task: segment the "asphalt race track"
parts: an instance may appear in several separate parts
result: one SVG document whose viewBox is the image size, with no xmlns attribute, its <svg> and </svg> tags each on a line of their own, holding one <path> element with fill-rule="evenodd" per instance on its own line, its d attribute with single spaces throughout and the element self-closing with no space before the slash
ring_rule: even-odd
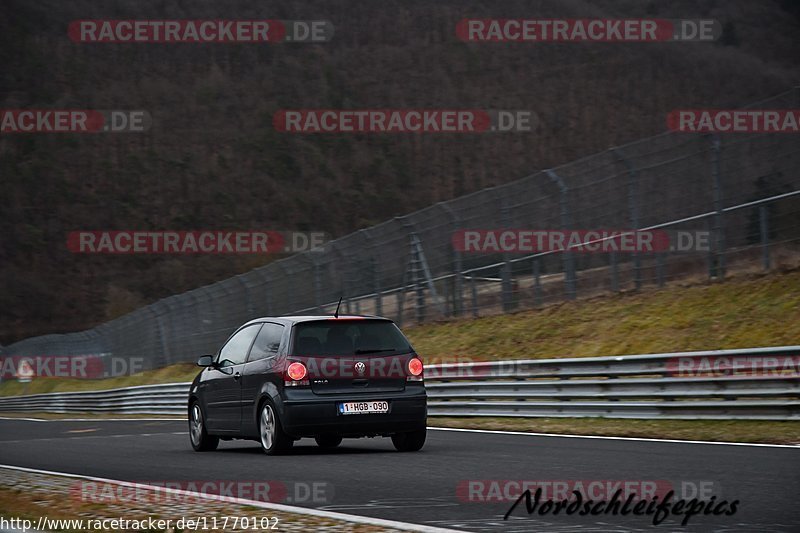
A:
<svg viewBox="0 0 800 533">
<path fill-rule="evenodd" d="M 2 419 L 0 423 L 0 460 L 2 464 L 136 482 L 192 480 L 280 480 L 288 485 L 297 482 L 326 482 L 331 500 L 314 503 L 284 502 L 352 514 L 471 531 L 654 531 L 800 531 L 797 499 L 800 492 L 800 448 L 769 447 L 575 438 L 429 430 L 427 445 L 420 453 L 395 453 L 389 439 L 345 440 L 340 448 L 322 452 L 310 438 L 297 443 L 291 456 L 265 457 L 256 443 L 244 441 L 222 442 L 217 452 L 195 454 L 190 447 L 185 422 L 136 420 L 118 421 L 30 421 Z M 719 500 L 741 500 L 735 516 L 693 516 L 685 529 L 672 516 L 656 527 L 649 516 L 578 516 L 528 515 L 522 502 L 508 522 L 502 520 L 512 501 L 482 503 L 466 501 L 456 490 L 470 480 L 658 480 L 679 488 L 682 482 L 692 483 L 691 487 L 712 486 Z"/>
</svg>

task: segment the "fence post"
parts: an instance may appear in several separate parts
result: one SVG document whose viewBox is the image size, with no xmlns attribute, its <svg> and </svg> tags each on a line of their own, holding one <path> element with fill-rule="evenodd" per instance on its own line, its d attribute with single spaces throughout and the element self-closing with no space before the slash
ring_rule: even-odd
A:
<svg viewBox="0 0 800 533">
<path fill-rule="evenodd" d="M 611 275 L 611 292 L 615 293 L 619 292 L 618 273 L 618 267 L 617 256 L 614 250 L 610 250 Z"/>
<path fill-rule="evenodd" d="M 243 274 L 240 274 L 235 276 L 244 289 L 245 297 L 245 309 L 246 307 L 248 317 L 252 317 L 254 315 L 254 311 L 252 303 L 251 293 L 250 289 L 248 285 L 243 278 Z"/>
<path fill-rule="evenodd" d="M 714 231 L 715 239 L 714 243 L 715 255 L 714 273 L 717 278 L 724 278 L 725 274 L 725 242 L 723 212 L 723 195 L 721 183 L 720 166 L 720 159 L 721 145 L 719 135 L 715 135 L 711 137 L 712 149 L 713 200 L 714 210 L 716 213 L 714 219 Z"/>
<path fill-rule="evenodd" d="M 500 271 L 501 277 L 501 291 L 503 312 L 511 312 L 514 308 L 513 296 L 511 264 L 509 260 L 509 253 L 504 251 L 503 254 L 503 264 Z M 507 229 L 510 225 L 510 220 L 509 209 L 506 197 L 500 197 L 501 206 L 500 210 L 502 227 Z"/>
<path fill-rule="evenodd" d="M 268 284 L 266 291 L 266 301 L 265 303 L 268 316 L 273 316 L 274 311 L 273 304 L 273 287 L 272 278 L 266 277 Z"/>
<path fill-rule="evenodd" d="M 533 287 L 534 305 L 539 308 L 543 303 L 541 283 L 540 276 L 540 262 L 538 257 L 534 257 L 532 261 L 533 277 Z"/>
<path fill-rule="evenodd" d="M 323 311 L 322 306 L 322 295 L 321 266 L 317 257 L 312 256 L 313 272 L 313 285 L 315 305 L 318 313 L 322 314 Z"/>
<path fill-rule="evenodd" d="M 762 249 L 762 259 L 764 270 L 769 272 L 770 268 L 769 237 L 768 216 L 767 205 L 763 204 L 759 206 L 759 211 L 760 233 Z"/>
<path fill-rule="evenodd" d="M 463 309 L 463 290 L 462 261 L 461 252 L 457 250 L 454 250 L 454 269 L 454 288 L 453 313 L 456 317 L 461 316 Z"/>
<path fill-rule="evenodd" d="M 336 298 L 337 302 L 340 296 L 342 299 L 343 307 L 340 308 L 340 314 L 343 313 L 350 314 L 349 291 L 349 271 L 347 267 L 347 262 L 345 254 L 338 248 L 335 248 L 333 253 L 339 258 L 333 260 L 336 267 L 336 272 L 339 279 L 339 293 Z"/>
<path fill-rule="evenodd" d="M 460 316 L 463 308 L 463 280 L 461 272 L 462 268 L 462 258 L 461 253 L 453 244 L 454 241 L 453 236 L 461 229 L 460 218 L 450 206 L 443 202 L 436 204 L 446 211 L 450 218 L 453 226 L 453 231 L 450 236 L 450 245 L 453 255 L 453 271 L 454 277 L 453 286 L 453 316 Z"/>
<path fill-rule="evenodd" d="M 373 278 L 373 289 L 375 296 L 375 314 L 381 317 L 383 313 L 382 306 L 382 294 L 380 280 L 379 263 L 372 254 L 370 262 Z"/>
<path fill-rule="evenodd" d="M 410 260 L 410 266 L 412 277 L 412 283 L 416 298 L 415 306 L 417 323 L 420 324 L 424 322 L 426 317 L 426 301 L 421 273 L 422 267 L 421 262 L 421 258 L 419 254 L 419 249 L 416 245 L 416 233 L 412 231 L 409 234 Z"/>
<path fill-rule="evenodd" d="M 155 305 L 149 305 L 144 308 L 151 313 L 151 315 L 155 318 L 157 333 L 159 340 L 160 347 L 162 352 L 161 363 L 154 365 L 154 368 L 158 368 L 166 366 L 169 359 L 168 347 L 166 337 L 165 330 L 161 314 L 154 309 Z"/>
<path fill-rule="evenodd" d="M 352 314 L 351 303 L 352 271 L 353 269 L 349 262 L 345 263 L 343 268 L 344 284 L 344 290 L 345 298 L 344 296 L 345 311 L 348 315 Z"/>
<path fill-rule="evenodd" d="M 401 282 L 400 288 L 396 294 L 397 314 L 396 312 L 398 326 L 402 327 L 403 325 L 404 312 L 405 298 L 405 294 L 407 282 L 409 265 L 407 263 L 404 269 Z"/>
<path fill-rule="evenodd" d="M 470 272 L 470 280 L 472 303 L 472 316 L 477 319 L 479 315 L 478 310 L 478 297 L 475 277 L 474 272 Z"/>
<path fill-rule="evenodd" d="M 568 188 L 562 179 L 551 168 L 544 172 L 558 185 L 560 192 L 560 214 L 562 230 L 568 230 L 570 225 L 570 221 L 568 205 Z M 565 290 L 567 299 L 571 300 L 576 298 L 576 278 L 575 267 L 573 259 L 573 253 L 568 249 L 563 252 L 565 277 Z"/>
<path fill-rule="evenodd" d="M 624 157 L 618 148 L 612 148 L 611 151 L 626 168 L 628 173 L 628 205 L 630 216 L 631 229 L 638 231 L 639 227 L 638 175 L 630 161 Z M 634 285 L 636 291 L 640 291 L 642 283 L 641 270 L 641 255 L 638 250 L 634 250 L 632 256 L 634 271 Z"/>
</svg>

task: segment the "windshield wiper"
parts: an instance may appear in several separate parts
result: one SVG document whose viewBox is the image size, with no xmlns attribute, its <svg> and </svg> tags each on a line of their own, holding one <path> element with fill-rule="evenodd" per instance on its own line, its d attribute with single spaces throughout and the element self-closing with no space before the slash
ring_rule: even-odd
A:
<svg viewBox="0 0 800 533">
<path fill-rule="evenodd" d="M 395 348 L 391 348 L 387 349 L 356 349 L 355 352 L 356 354 L 373 353 L 383 352 L 390 351 L 397 351 L 397 349 Z"/>
</svg>

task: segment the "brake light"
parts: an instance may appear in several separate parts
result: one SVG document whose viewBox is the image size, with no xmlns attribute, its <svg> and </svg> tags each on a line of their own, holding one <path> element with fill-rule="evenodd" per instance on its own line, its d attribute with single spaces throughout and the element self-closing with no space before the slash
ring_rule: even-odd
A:
<svg viewBox="0 0 800 533">
<path fill-rule="evenodd" d="M 290 378 L 295 381 L 298 381 L 304 378 L 307 374 L 307 370 L 304 364 L 299 362 L 292 362 L 287 369 L 287 373 Z"/>
<path fill-rule="evenodd" d="M 423 364 L 420 359 L 415 357 L 409 360 L 408 365 L 408 371 L 410 375 L 407 377 L 407 381 L 422 381 L 423 379 L 422 375 L 423 371 Z"/>
<path fill-rule="evenodd" d="M 300 362 L 292 362 L 287 368 L 286 373 L 287 379 L 284 380 L 285 385 L 290 386 L 295 386 L 308 385 L 309 381 L 305 378 L 307 374 L 306 366 Z"/>
</svg>

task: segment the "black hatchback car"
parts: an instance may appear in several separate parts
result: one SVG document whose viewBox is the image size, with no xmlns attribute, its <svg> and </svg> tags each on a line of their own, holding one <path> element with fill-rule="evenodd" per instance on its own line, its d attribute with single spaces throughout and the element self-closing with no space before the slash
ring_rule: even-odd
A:
<svg viewBox="0 0 800 533">
<path fill-rule="evenodd" d="M 400 329 L 389 319 L 365 316 L 290 316 L 252 320 L 235 331 L 215 356 L 201 356 L 197 365 L 205 367 L 191 384 L 188 406 L 191 444 L 196 451 L 215 450 L 220 439 L 249 439 L 260 441 L 263 451 L 271 455 L 287 451 L 299 438 L 312 437 L 324 449 L 338 446 L 343 438 L 389 436 L 398 451 L 417 451 L 423 447 L 426 436 L 427 398 L 423 379 L 423 364 Z"/>
</svg>

